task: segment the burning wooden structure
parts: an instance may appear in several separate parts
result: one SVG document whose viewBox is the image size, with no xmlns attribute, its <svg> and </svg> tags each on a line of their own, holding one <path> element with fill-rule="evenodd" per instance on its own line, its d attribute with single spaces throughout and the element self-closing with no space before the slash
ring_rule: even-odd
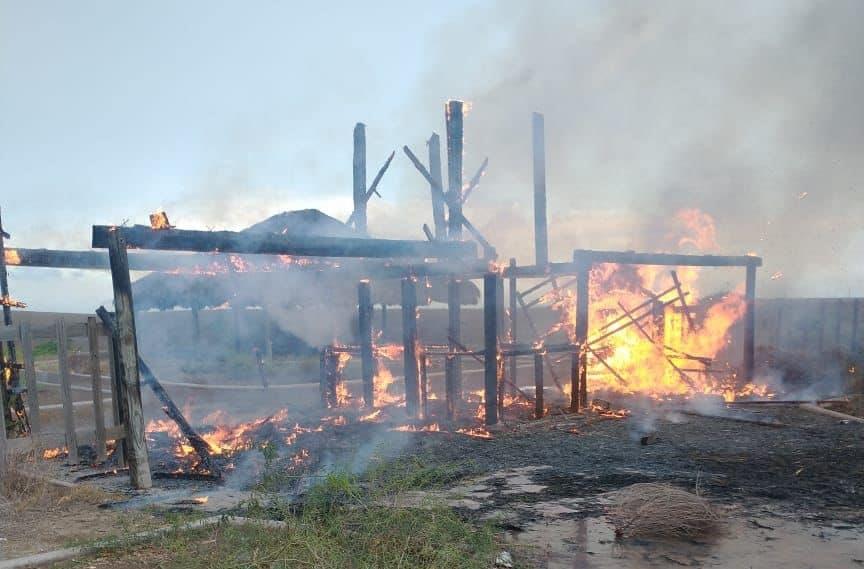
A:
<svg viewBox="0 0 864 569">
<path fill-rule="evenodd" d="M 446 418 L 453 421 L 462 411 L 463 389 L 462 358 L 471 357 L 483 363 L 482 420 L 487 425 L 498 423 L 508 396 L 524 399 L 538 418 L 545 413 L 544 360 L 557 353 L 570 359 L 570 381 L 564 384 L 546 360 L 550 377 L 559 390 L 569 396 L 569 408 L 576 412 L 588 406 L 589 368 L 594 364 L 626 388 L 628 379 L 617 370 L 602 342 L 623 332 L 637 331 L 686 384 L 687 372 L 666 353 L 667 345 L 648 334 L 643 324 L 673 304 L 694 328 L 686 289 L 675 271 L 670 272 L 675 284 L 659 293 L 644 287 L 645 302 L 628 307 L 621 304 L 614 315 L 595 325 L 592 321 L 592 293 L 608 294 L 592 286 L 592 274 L 603 266 L 700 267 L 740 267 L 746 269 L 743 309 L 746 336 L 741 379 L 753 379 L 755 274 L 762 261 L 757 257 L 575 250 L 571 262 L 550 262 L 546 213 L 546 169 L 543 115 L 535 114 L 532 120 L 534 179 L 535 263 L 520 267 L 514 258 L 507 266 L 496 264 L 497 251 L 469 220 L 462 208 L 489 164 L 485 160 L 468 184 L 463 184 L 463 104 L 457 100 L 446 103 L 446 185 L 440 157 L 440 139 L 434 133 L 430 139 L 428 167 L 406 146 L 403 151 L 430 186 L 434 231 L 425 225 L 426 241 L 367 238 L 366 206 L 393 157 L 389 157 L 370 186 L 366 188 L 365 127 L 359 123 L 354 132 L 353 223 L 357 236 L 288 235 L 274 232 L 193 231 L 174 228 L 166 220 L 157 227 L 93 226 L 92 247 L 109 250 L 107 255 L 98 251 L 71 252 L 28 249 L 14 250 L 13 265 L 111 269 L 116 314 L 102 318 L 115 343 L 117 383 L 129 473 L 134 486 L 145 489 L 151 484 L 140 390 L 141 383 L 157 386 L 158 382 L 139 357 L 130 270 L 173 270 L 206 266 L 217 256 L 288 255 L 310 259 L 356 258 L 362 270 L 348 273 L 355 288 L 359 332 L 357 345 L 335 345 L 321 351 L 320 384 L 323 405 L 334 408 L 342 404 L 344 362 L 350 354 L 361 357 L 362 401 L 368 409 L 390 401 L 375 384 L 384 352 L 397 351 L 403 361 L 404 405 L 409 416 L 430 419 L 429 363 L 434 357 L 443 359 Z M 417 330 L 418 281 L 436 277 L 446 282 L 448 320 L 447 345 L 424 344 Z M 397 346 L 377 346 L 370 316 L 377 282 L 398 280 L 402 313 L 402 343 Z M 461 315 L 465 282 L 483 279 L 483 348 L 464 346 Z M 555 343 L 530 320 L 529 307 L 546 301 L 564 306 L 565 319 L 557 329 L 567 329 L 567 341 Z M 208 450 L 178 412 L 172 416 L 205 463 Z M 534 372 L 532 392 L 518 383 L 517 358 L 531 358 Z M 515 320 L 520 309 L 527 317 L 532 336 L 521 342 Z M 540 280 L 520 293 L 518 279 Z M 509 283 L 509 319 L 505 308 L 504 281 Z M 480 247 L 480 256 L 474 242 L 463 241 L 463 228 Z M 324 264 L 322 271 L 338 271 L 338 267 Z M 701 354 L 684 354 L 699 362 Z M 156 253 L 152 251 L 179 251 L 185 254 Z"/>
</svg>

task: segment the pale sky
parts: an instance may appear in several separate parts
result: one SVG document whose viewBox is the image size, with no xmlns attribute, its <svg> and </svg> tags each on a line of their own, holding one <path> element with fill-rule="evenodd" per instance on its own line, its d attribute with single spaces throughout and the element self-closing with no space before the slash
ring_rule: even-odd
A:
<svg viewBox="0 0 864 569">
<path fill-rule="evenodd" d="M 699 207 L 717 219 L 719 253 L 759 252 L 767 259 L 758 290 L 766 296 L 864 295 L 862 212 L 860 157 L 864 151 L 864 82 L 857 2 L 528 2 L 491 0 L 420 2 L 157 1 L 136 3 L 104 0 L 0 1 L 0 199 L 11 246 L 86 249 L 91 224 L 147 222 L 147 214 L 163 207 L 179 227 L 237 229 L 284 210 L 315 207 L 344 220 L 351 209 L 351 135 L 355 121 L 367 123 L 369 179 L 392 149 L 400 150 L 370 210 L 370 230 L 376 235 L 421 238 L 420 225 L 429 221 L 428 189 L 401 153 L 403 143 L 425 157 L 424 141 L 434 129 L 443 134 L 443 104 L 448 97 L 472 102 L 466 122 L 466 178 L 487 155 L 490 173 L 465 210 L 505 256 L 531 261 L 530 112 L 546 113 L 553 256 L 562 261 L 574 247 L 660 249 L 668 208 Z M 88 312 L 111 297 L 108 274 L 12 268 L 12 293 L 35 309 Z"/>
</svg>

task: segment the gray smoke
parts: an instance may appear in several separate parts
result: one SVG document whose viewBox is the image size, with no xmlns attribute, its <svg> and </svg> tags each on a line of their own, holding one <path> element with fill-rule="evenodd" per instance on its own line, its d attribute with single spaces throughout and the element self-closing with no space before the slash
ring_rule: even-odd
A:
<svg viewBox="0 0 864 569">
<path fill-rule="evenodd" d="M 442 31 L 440 59 L 431 66 L 419 102 L 410 109 L 416 125 L 417 108 L 440 112 L 445 98 L 462 98 L 473 103 L 466 121 L 466 178 L 486 155 L 491 158 L 490 171 L 466 210 L 504 255 L 530 260 L 531 204 L 530 111 L 542 111 L 546 117 L 550 217 L 554 257 L 565 260 L 573 248 L 665 248 L 666 217 L 680 207 L 698 207 L 716 218 L 721 251 L 735 255 L 755 251 L 767 259 L 760 286 L 763 295 L 843 295 L 864 289 L 864 276 L 846 265 L 864 252 L 864 236 L 858 228 L 864 205 L 856 194 L 864 169 L 859 158 L 864 150 L 864 65 L 860 29 L 864 8 L 860 2 L 772 2 L 530 3 L 514 1 L 496 2 L 494 12 L 481 7 Z M 779 271 L 784 278 L 766 278 Z"/>
</svg>

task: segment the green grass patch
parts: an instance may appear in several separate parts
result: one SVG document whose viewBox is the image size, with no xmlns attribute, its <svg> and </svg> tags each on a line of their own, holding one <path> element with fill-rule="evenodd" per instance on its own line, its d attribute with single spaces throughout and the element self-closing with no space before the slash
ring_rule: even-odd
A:
<svg viewBox="0 0 864 569">
<path fill-rule="evenodd" d="M 33 354 L 35 358 L 51 356 L 56 356 L 58 352 L 58 347 L 56 341 L 50 340 L 37 345 L 33 348 Z"/>
</svg>

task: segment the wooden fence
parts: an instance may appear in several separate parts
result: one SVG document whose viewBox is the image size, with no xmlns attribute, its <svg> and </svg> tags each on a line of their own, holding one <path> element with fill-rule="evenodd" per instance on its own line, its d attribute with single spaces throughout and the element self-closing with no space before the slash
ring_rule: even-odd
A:
<svg viewBox="0 0 864 569">
<path fill-rule="evenodd" d="M 107 442 L 114 441 L 120 446 L 126 435 L 117 394 L 118 376 L 113 344 L 101 323 L 94 317 L 89 317 L 85 323 L 68 324 L 63 318 L 57 319 L 53 327 L 34 329 L 28 321 L 13 326 L 0 326 L 0 341 L 14 343 L 18 349 L 21 378 L 27 391 L 26 406 L 30 427 L 29 435 L 7 439 L 6 429 L 0 429 L 0 462 L 5 462 L 7 455 L 33 451 L 40 453 L 45 449 L 64 446 L 68 449 L 67 463 L 79 464 L 78 446 L 84 441 L 92 444 L 98 462 L 107 458 Z M 41 380 L 44 370 L 37 371 L 33 348 L 39 340 L 56 341 L 57 383 Z M 57 404 L 39 404 L 39 384 L 59 387 L 62 413 L 62 429 L 45 421 L 45 415 L 58 408 Z M 70 342 L 77 338 L 85 340 L 87 349 L 81 353 L 89 360 L 82 368 L 90 372 L 83 382 L 73 383 L 73 376 L 82 377 L 70 368 Z M 87 391 L 89 386 L 93 401 L 82 402 L 93 407 L 93 424 L 81 425 L 76 424 L 75 406 L 83 403 L 73 401 L 72 390 Z M 103 385 L 102 356 L 108 356 L 110 385 Z M 104 405 L 107 401 L 111 406 L 111 426 L 106 426 Z M 51 357 L 39 360 L 39 364 L 48 365 L 53 362 Z M 122 452 L 118 452 L 119 466 L 125 466 Z M 4 396 L 0 389 L 0 400 Z"/>
</svg>

